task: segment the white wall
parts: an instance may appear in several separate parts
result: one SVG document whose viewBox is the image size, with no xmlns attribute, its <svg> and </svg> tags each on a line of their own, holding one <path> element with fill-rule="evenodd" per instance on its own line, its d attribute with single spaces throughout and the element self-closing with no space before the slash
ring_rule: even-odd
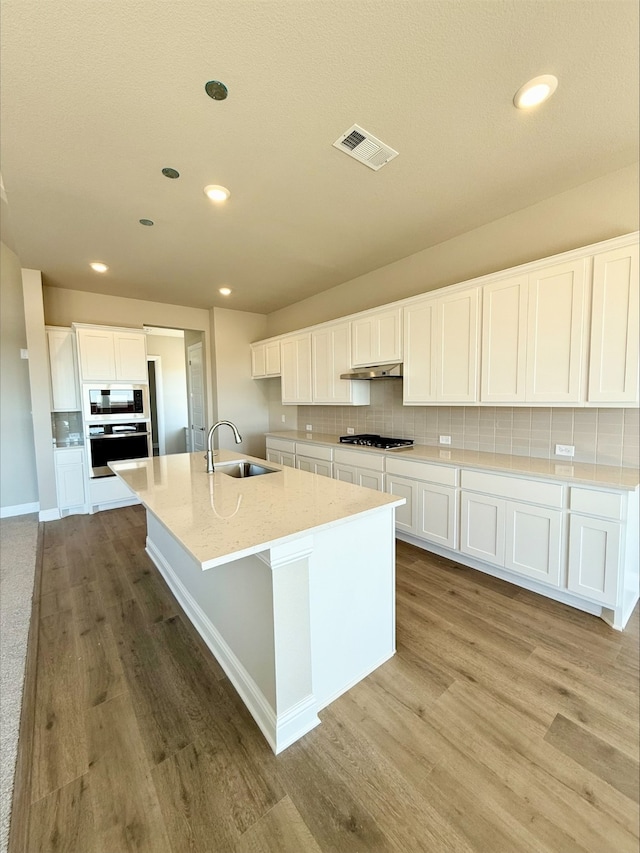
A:
<svg viewBox="0 0 640 853">
<path fill-rule="evenodd" d="M 0 246 L 0 508 L 7 514 L 11 513 L 10 507 L 21 507 L 39 502 L 29 381 L 29 362 L 20 358 L 20 349 L 27 349 L 21 269 L 20 260 L 3 242 Z"/>
<path fill-rule="evenodd" d="M 268 315 L 267 326 L 269 336 L 280 334 L 497 271 L 637 230 L 639 225 L 638 163 L 518 211 L 440 244 L 422 251 Z"/>
<path fill-rule="evenodd" d="M 265 450 L 265 434 L 269 429 L 269 408 L 268 391 L 263 382 L 251 379 L 250 342 L 266 337 L 266 315 L 217 308 L 211 310 L 213 331 L 215 342 L 215 362 L 217 398 L 217 418 L 234 422 L 243 438 L 240 448 L 235 444 L 231 430 L 227 426 L 218 429 L 218 447 L 230 449 L 241 449 L 248 454 L 264 458 Z"/>
<path fill-rule="evenodd" d="M 165 452 L 168 454 L 185 452 L 185 429 L 188 425 L 188 411 L 185 350 L 183 337 L 178 337 L 155 334 L 147 334 L 147 351 L 149 355 L 156 355 L 160 357 L 160 365 L 162 380 L 162 411 L 164 420 L 165 442 Z"/>
</svg>

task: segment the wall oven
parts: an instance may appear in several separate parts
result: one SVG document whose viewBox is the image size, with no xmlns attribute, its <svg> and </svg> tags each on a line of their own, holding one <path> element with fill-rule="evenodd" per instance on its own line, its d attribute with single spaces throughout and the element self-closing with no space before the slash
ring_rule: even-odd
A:
<svg viewBox="0 0 640 853">
<path fill-rule="evenodd" d="M 137 385 L 118 383 L 108 383 L 99 386 L 83 384 L 83 406 L 85 421 L 90 422 L 97 422 L 113 419 L 149 419 L 149 404 L 148 389 L 146 385 Z"/>
<path fill-rule="evenodd" d="M 150 457 L 150 441 L 149 422 L 139 422 L 87 424 L 88 450 L 89 454 L 92 478 L 115 476 L 108 466 L 108 462 Z"/>
</svg>

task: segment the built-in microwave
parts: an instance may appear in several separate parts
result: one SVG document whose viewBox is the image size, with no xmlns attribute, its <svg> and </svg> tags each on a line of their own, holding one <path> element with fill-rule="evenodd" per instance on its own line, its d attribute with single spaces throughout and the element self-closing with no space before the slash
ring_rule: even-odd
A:
<svg viewBox="0 0 640 853">
<path fill-rule="evenodd" d="M 90 422 L 114 419 L 149 419 L 148 389 L 146 385 L 136 385 L 121 383 L 107 383 L 99 386 L 83 384 L 83 408 L 85 420 Z"/>
</svg>

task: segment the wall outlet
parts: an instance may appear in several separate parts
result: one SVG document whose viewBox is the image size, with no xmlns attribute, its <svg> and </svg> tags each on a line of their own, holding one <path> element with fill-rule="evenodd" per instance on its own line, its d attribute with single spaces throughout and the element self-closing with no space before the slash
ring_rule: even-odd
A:
<svg viewBox="0 0 640 853">
<path fill-rule="evenodd" d="M 562 456 L 573 457 L 575 453 L 575 446 L 571 445 L 555 444 L 555 455 Z"/>
<path fill-rule="evenodd" d="M 21 347 L 20 352 L 20 358 L 23 359 L 28 360 L 28 350 Z"/>
<path fill-rule="evenodd" d="M 310 424 L 306 424 L 306 431 L 312 432 L 312 425 Z"/>
<path fill-rule="evenodd" d="M 282 423 L 286 423 L 286 416 L 287 415 L 283 414 L 281 416 L 281 421 Z"/>
<path fill-rule="evenodd" d="M 441 435 L 440 434 L 439 439 L 440 444 L 446 445 L 450 445 L 451 443 L 451 436 L 449 435 Z"/>
<path fill-rule="evenodd" d="M 354 428 L 350 427 L 348 427 L 346 431 L 348 435 L 354 435 L 355 433 L 355 432 Z"/>
</svg>

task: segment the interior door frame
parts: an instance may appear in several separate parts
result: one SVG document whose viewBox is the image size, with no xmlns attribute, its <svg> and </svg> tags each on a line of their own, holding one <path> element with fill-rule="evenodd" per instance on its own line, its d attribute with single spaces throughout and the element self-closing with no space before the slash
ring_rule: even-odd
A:
<svg viewBox="0 0 640 853">
<path fill-rule="evenodd" d="M 163 389 L 161 356 L 157 355 L 147 355 L 147 363 L 154 362 L 155 386 L 155 396 L 156 418 L 158 430 L 158 451 L 159 455 L 166 455 L 166 444 Z"/>
<path fill-rule="evenodd" d="M 205 420 L 205 431 L 206 433 L 207 413 L 207 401 L 204 358 L 205 350 L 204 341 L 202 340 L 187 346 L 187 362 L 186 366 L 187 378 L 187 394 L 189 425 L 188 433 L 189 441 L 188 452 L 194 452 L 194 445 L 193 432 L 194 434 L 193 419 L 192 388 L 191 361 L 191 352 L 196 348 L 200 348 L 200 354 L 202 370 L 203 413 Z"/>
</svg>

